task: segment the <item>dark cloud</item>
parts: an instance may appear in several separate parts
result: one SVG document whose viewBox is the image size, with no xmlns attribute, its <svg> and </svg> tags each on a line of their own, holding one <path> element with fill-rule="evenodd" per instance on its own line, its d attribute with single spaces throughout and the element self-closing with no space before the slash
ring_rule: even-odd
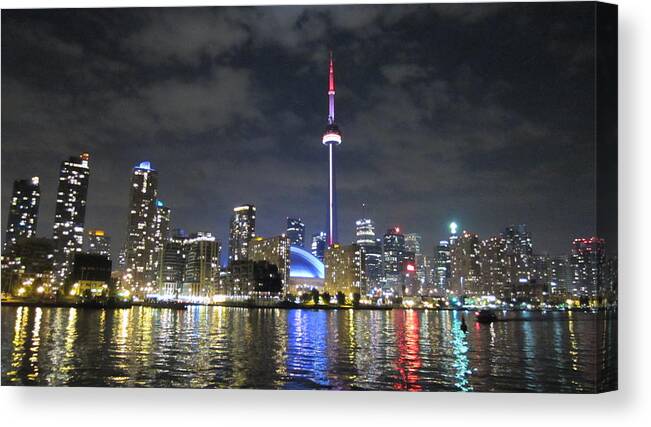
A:
<svg viewBox="0 0 651 427">
<path fill-rule="evenodd" d="M 360 203 L 367 202 L 381 232 L 392 224 L 423 234 L 428 249 L 445 234 L 445 224 L 453 219 L 484 237 L 498 233 L 508 223 L 529 223 L 538 251 L 566 252 L 571 238 L 594 232 L 592 53 L 592 6 L 571 4 L 349 6 L 2 11 L 2 207 L 8 204 L 13 179 L 37 174 L 42 177 L 43 195 L 39 234 L 50 235 L 59 161 L 84 149 L 92 153 L 87 225 L 106 228 L 114 237 L 114 253 L 124 239 L 130 169 L 141 160 L 150 160 L 160 172 L 160 196 L 172 208 L 174 225 L 188 229 L 214 231 L 224 242 L 232 206 L 249 201 L 257 204 L 260 235 L 281 233 L 286 216 L 303 216 L 311 234 L 325 227 L 327 157 L 320 140 L 326 114 L 326 65 L 328 48 L 334 49 L 337 62 L 337 115 L 345 140 L 337 150 L 341 240 L 352 240 L 353 222 L 360 214 Z"/>
</svg>

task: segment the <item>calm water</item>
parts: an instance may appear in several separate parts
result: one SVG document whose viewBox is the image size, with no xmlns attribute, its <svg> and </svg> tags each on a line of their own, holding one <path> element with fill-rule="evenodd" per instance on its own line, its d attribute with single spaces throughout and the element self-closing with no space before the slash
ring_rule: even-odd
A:
<svg viewBox="0 0 651 427">
<path fill-rule="evenodd" d="M 1 307 L 2 385 L 44 385 L 156 387 L 394 390 L 429 391 L 493 391 L 594 392 L 596 371 L 605 367 L 610 374 L 601 381 L 606 387 L 616 382 L 616 351 L 606 351 L 606 358 L 597 358 L 598 343 L 604 343 L 607 350 L 616 348 L 616 320 L 585 313 L 512 313 L 512 320 L 488 325 L 475 324 L 470 313 L 465 314 L 470 333 L 464 334 L 459 330 L 462 312 L 397 310 L 387 311 L 246 309 L 218 307 L 192 307 L 185 311 L 139 307 L 128 310 L 100 310 L 64 308 Z"/>
</svg>

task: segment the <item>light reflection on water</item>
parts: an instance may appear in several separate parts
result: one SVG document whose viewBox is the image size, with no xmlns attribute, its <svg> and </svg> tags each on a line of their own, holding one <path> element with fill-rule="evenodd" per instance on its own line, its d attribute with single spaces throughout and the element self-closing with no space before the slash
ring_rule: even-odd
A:
<svg viewBox="0 0 651 427">
<path fill-rule="evenodd" d="M 601 358 L 595 358 L 598 344 L 616 350 L 616 319 L 585 313 L 509 313 L 510 321 L 481 325 L 474 322 L 471 312 L 403 310 L 381 311 L 253 309 L 196 306 L 184 311 L 138 307 L 128 310 L 99 310 L 58 308 L 2 307 L 2 384 L 93 386 L 228 388 L 326 389 L 436 391 L 501 391 L 594 392 L 597 369 L 608 369 L 599 386 L 603 387 L 616 382 L 616 358 L 613 351 L 601 353 Z M 467 334 L 460 330 L 462 315 L 470 328 Z"/>
</svg>

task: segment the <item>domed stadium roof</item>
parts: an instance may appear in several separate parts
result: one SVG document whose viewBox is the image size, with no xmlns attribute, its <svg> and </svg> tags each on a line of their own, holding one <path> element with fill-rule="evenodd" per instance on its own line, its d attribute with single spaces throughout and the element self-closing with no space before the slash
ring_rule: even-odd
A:
<svg viewBox="0 0 651 427">
<path fill-rule="evenodd" d="M 299 247 L 291 246 L 290 249 L 290 277 L 307 278 L 313 278 L 324 279 L 324 264 L 309 252 Z"/>
</svg>

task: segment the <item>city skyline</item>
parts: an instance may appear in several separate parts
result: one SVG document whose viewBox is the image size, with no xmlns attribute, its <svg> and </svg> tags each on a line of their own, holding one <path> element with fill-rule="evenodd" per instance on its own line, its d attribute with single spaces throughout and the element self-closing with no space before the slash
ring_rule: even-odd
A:
<svg viewBox="0 0 651 427">
<path fill-rule="evenodd" d="M 14 10 L 2 12 L 2 201 L 7 208 L 2 258 L 2 385 L 122 387 L 596 393 L 618 389 L 619 267 L 617 217 L 617 6 L 597 3 L 527 3 Z"/>
<path fill-rule="evenodd" d="M 326 113 L 324 98 L 328 49 L 336 50 L 341 115 L 347 143 L 339 147 L 339 241 L 348 244 L 355 240 L 355 221 L 363 217 L 361 205 L 367 202 L 369 214 L 380 231 L 395 225 L 422 235 L 424 252 L 431 253 L 436 243 L 447 235 L 447 223 L 454 221 L 483 238 L 498 234 L 506 225 L 526 223 L 535 239 L 535 253 L 565 254 L 574 238 L 594 235 L 591 172 L 574 166 L 591 162 L 592 126 L 589 119 L 582 126 L 565 117 L 560 136 L 543 126 L 553 112 L 549 98 L 538 93 L 535 85 L 512 76 L 515 70 L 506 65 L 480 70 L 451 53 L 454 45 L 461 48 L 489 29 L 491 21 L 513 15 L 542 28 L 541 11 L 554 17 L 556 6 L 485 5 L 470 12 L 441 5 L 374 7 L 368 19 L 355 7 L 345 24 L 339 7 L 282 8 L 286 26 L 307 18 L 319 23 L 321 12 L 329 17 L 328 31 L 318 31 L 312 41 L 275 38 L 263 41 L 260 34 L 242 34 L 253 46 L 244 50 L 238 40 L 210 52 L 210 38 L 229 25 L 226 18 L 244 21 L 254 19 L 248 9 L 182 9 L 188 21 L 215 19 L 215 29 L 203 29 L 193 52 L 171 43 L 136 61 L 132 51 L 148 40 L 143 33 L 156 31 L 169 20 L 165 9 L 149 13 L 140 10 L 62 11 L 40 16 L 37 11 L 2 15 L 7 24 L 22 19 L 45 23 L 40 28 L 3 25 L 3 35 L 12 40 L 21 30 L 35 33 L 6 47 L 2 80 L 8 113 L 3 114 L 2 203 L 7 207 L 12 180 L 38 175 L 41 179 L 41 203 L 37 235 L 49 238 L 54 210 L 56 164 L 48 159 L 56 154 L 57 162 L 76 152 L 90 151 L 93 164 L 89 187 L 86 227 L 104 229 L 113 239 L 112 251 L 114 262 L 123 243 L 128 207 L 127 198 L 131 168 L 147 160 L 159 171 L 159 195 L 171 209 L 172 227 L 213 233 L 222 243 L 227 242 L 228 223 L 233 207 L 251 201 L 258 209 L 257 235 L 272 236 L 283 232 L 286 217 L 301 217 L 305 223 L 307 236 L 325 230 L 325 204 L 327 165 L 319 139 Z M 28 92 L 36 78 L 43 96 L 64 103 L 69 95 L 56 96 L 48 86 L 72 71 L 55 60 L 75 60 L 75 49 L 93 53 L 91 61 L 80 68 L 80 79 L 67 83 L 73 89 L 91 88 L 77 102 L 96 108 L 94 96 L 118 95 L 109 75 L 93 68 L 98 63 L 115 66 L 117 75 L 128 72 L 141 87 L 133 89 L 167 106 L 137 105 L 132 97 L 123 97 L 124 109 L 136 115 L 110 127 L 90 115 L 82 115 L 63 132 L 61 121 L 51 120 L 47 138 L 33 129 L 19 135 L 15 123 L 46 113 L 53 119 L 61 112 L 38 110 Z M 106 51 L 81 37 L 91 21 L 110 22 L 118 16 L 124 17 L 128 38 L 124 59 L 109 58 Z M 592 83 L 578 84 L 566 75 L 545 75 L 533 65 L 561 59 L 546 51 L 527 69 L 542 81 L 558 80 L 557 87 L 547 88 L 556 103 L 590 92 Z M 448 36 L 442 31 L 424 30 L 419 10 L 436 21 L 452 23 L 445 31 L 466 34 L 428 57 L 417 47 Z M 381 40 L 388 47 L 374 53 L 354 54 L 347 42 L 366 44 L 379 41 L 359 25 L 363 18 L 366 27 L 388 25 L 396 29 L 396 40 Z M 53 61 L 55 73 L 47 77 L 30 65 L 36 58 L 15 56 L 22 43 L 31 44 Z M 563 8 L 560 21 L 586 25 L 555 30 L 585 37 L 592 35 L 578 5 Z M 73 19 L 79 24 L 67 33 L 53 32 L 53 25 Z M 524 91 L 537 102 L 527 108 L 513 104 Z M 415 45 L 398 51 L 389 49 L 400 41 L 400 33 Z M 167 77 L 155 73 L 146 83 L 143 73 L 154 66 L 167 71 Z M 472 134 L 458 131 L 471 116 L 477 122 Z M 262 173 L 275 174 L 271 192 L 266 181 L 254 179 Z M 492 43 L 508 36 L 492 28 Z M 273 52 L 273 58 L 256 54 L 267 45 Z M 273 8 L 263 8 L 262 19 L 273 19 Z M 146 24 L 141 32 L 127 26 L 131 21 Z M 541 38 L 553 45 L 555 37 L 550 29 Z M 240 100 L 224 107 L 223 94 Z M 212 122 L 191 115 L 214 113 Z M 140 144 L 127 146 L 125 141 L 144 136 Z M 536 177 L 550 167 L 557 176 Z M 513 65 L 527 54 L 516 49 Z M 239 92 L 227 92 L 225 83 L 233 83 Z M 560 87 L 572 81 L 572 90 L 561 93 Z M 183 18 L 174 27 L 183 37 Z M 13 71 L 19 64 L 27 72 L 19 76 Z M 590 67 L 590 60 L 582 60 L 575 67 Z M 580 105 L 575 114 L 589 114 Z M 44 31 L 49 41 L 39 46 Z M 479 85 L 491 88 L 478 94 Z M 422 90 L 420 101 L 413 91 Z M 302 35 L 300 28 L 288 34 Z M 556 167 L 560 157 L 566 166 Z M 468 36 L 467 25 L 476 30 Z M 187 99 L 192 94 L 203 101 Z"/>
</svg>

